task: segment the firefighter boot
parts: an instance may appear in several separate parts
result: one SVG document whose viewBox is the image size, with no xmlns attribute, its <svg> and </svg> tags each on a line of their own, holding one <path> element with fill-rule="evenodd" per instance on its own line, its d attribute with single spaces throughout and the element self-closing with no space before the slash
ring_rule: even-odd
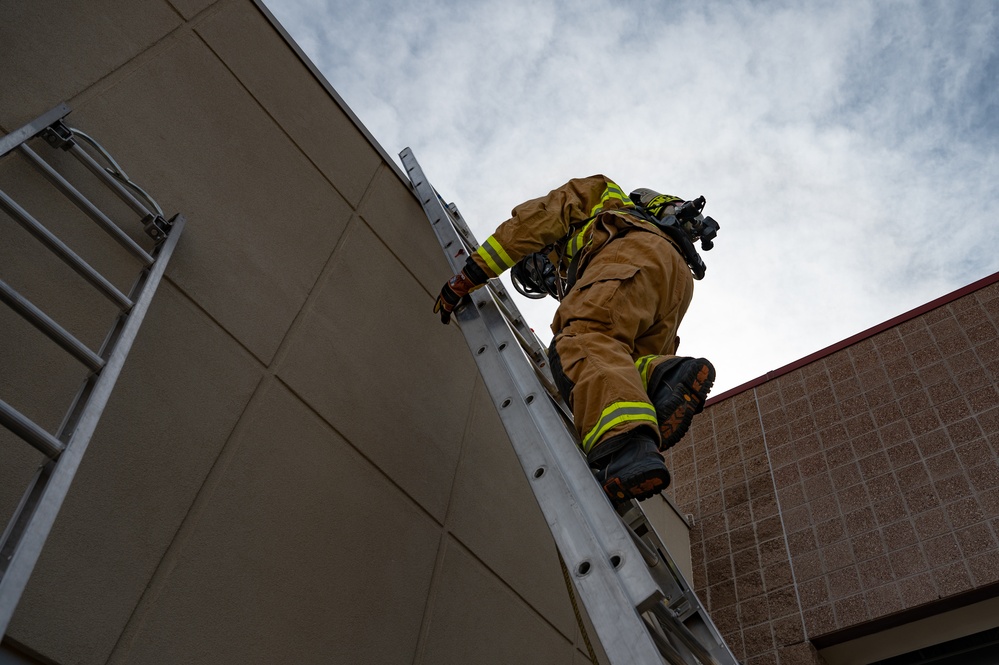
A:
<svg viewBox="0 0 999 665">
<path fill-rule="evenodd" d="M 706 397 L 715 379 L 715 370 L 710 362 L 702 358 L 677 357 L 664 362 L 654 369 L 649 384 L 649 392 L 651 400 L 655 406 L 661 437 L 661 450 L 665 451 L 677 443 L 687 431 L 694 416 L 702 411 Z"/>
<path fill-rule="evenodd" d="M 653 429 L 638 427 L 600 443 L 588 454 L 588 461 L 598 480 L 615 505 L 633 498 L 641 501 L 660 493 L 670 484 L 670 476 L 656 442 Z"/>
</svg>

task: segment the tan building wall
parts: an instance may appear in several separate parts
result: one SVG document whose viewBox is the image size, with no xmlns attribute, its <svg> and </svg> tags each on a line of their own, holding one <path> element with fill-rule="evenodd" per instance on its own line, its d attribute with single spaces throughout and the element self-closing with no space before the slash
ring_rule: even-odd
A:
<svg viewBox="0 0 999 665">
<path fill-rule="evenodd" d="M 99 139 L 168 212 L 186 215 L 189 225 L 4 643 L 0 662 L 111 663 L 232 662 L 455 663 L 581 663 L 585 660 L 550 538 L 459 332 L 441 326 L 429 309 L 448 271 L 419 206 L 387 156 L 253 0 L 134 0 L 110 3 L 7 2 L 0 23 L 0 130 L 8 132 L 65 100 L 74 108 L 68 122 Z M 694 582 L 732 646 L 749 663 L 815 661 L 815 643 L 830 662 L 854 662 L 835 650 L 899 624 L 971 608 L 997 582 L 996 371 L 999 288 L 994 284 L 710 405 L 670 460 L 679 512 L 694 517 L 692 558 L 686 558 L 686 528 L 665 503 L 650 510 L 677 536 L 674 555 L 694 568 Z M 4 214 L 0 217 L 0 275 L 96 348 L 115 311 Z M 84 375 L 80 368 L 8 311 L 0 307 L 0 396 L 53 430 Z M 0 185 L 126 290 L 137 267 L 15 155 L 0 161 Z M 0 508 L 8 515 L 41 456 L 0 430 Z M 86 192 L 113 209 L 123 224 L 135 216 L 94 188 Z M 44 153 L 61 168 L 87 176 L 64 155 Z M 952 635 L 938 621 L 920 634 Z M 960 626 L 982 625 L 962 614 Z"/>
<path fill-rule="evenodd" d="M 676 481 L 671 490 L 680 509 L 696 516 L 691 536 L 697 589 L 734 651 L 748 663 L 815 663 L 815 645 L 829 664 L 868 663 L 999 625 L 999 356 L 999 274 L 711 401 L 685 441 L 671 456 Z"/>
<path fill-rule="evenodd" d="M 0 651 L 0 662 L 91 663 L 583 663 L 585 658 L 550 536 L 459 332 L 432 314 L 433 299 L 449 272 L 424 215 L 394 166 L 259 6 L 250 0 L 125 0 L 112 2 L 9 2 L 0 7 L 0 130 L 6 134 L 65 100 L 74 109 L 67 122 L 100 140 L 131 176 L 167 210 L 186 215 L 188 226 Z M 5 215 L 0 215 L 0 275 L 96 349 L 116 311 Z M 5 308 L 0 308 L 0 396 L 54 431 L 85 373 L 81 368 Z M 139 268 L 16 155 L 0 160 L 0 185 L 126 291 Z M 0 432 L 0 506 L 8 516 L 41 456 L 4 430 Z M 134 214 L 89 185 L 84 189 L 141 239 Z M 81 167 L 37 140 L 35 149 L 66 171 L 87 179 Z"/>
</svg>

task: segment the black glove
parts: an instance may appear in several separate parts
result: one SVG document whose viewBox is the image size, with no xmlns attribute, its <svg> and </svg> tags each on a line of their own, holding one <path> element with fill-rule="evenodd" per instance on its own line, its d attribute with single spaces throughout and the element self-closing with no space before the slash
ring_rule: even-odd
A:
<svg viewBox="0 0 999 665">
<path fill-rule="evenodd" d="M 488 277 L 482 269 L 469 257 L 463 270 L 452 277 L 443 287 L 435 303 L 434 312 L 440 314 L 442 323 L 448 324 L 453 310 L 464 296 L 487 281 Z"/>
</svg>

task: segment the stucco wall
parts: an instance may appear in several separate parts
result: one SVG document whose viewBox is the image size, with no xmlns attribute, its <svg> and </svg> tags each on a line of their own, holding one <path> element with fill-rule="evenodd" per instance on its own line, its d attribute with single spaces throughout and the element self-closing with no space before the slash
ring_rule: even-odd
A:
<svg viewBox="0 0 999 665">
<path fill-rule="evenodd" d="M 440 325 L 430 308 L 448 269 L 417 201 L 377 148 L 252 0 L 4 2 L 0 24 L 0 128 L 7 133 L 65 100 L 74 109 L 67 122 L 98 139 L 167 211 L 186 215 L 188 226 L 1 649 L 0 660 L 19 652 L 57 663 L 319 662 L 368 663 L 581 663 L 580 642 L 550 537 L 458 330 Z M 4 278 L 96 348 L 115 312 L 65 267 L 50 258 L 10 219 L 0 214 L 0 265 Z M 54 430 L 84 372 L 3 307 L 0 395 Z M 138 267 L 14 154 L 0 162 L 0 185 L 126 290 Z M 0 434 L 0 501 L 7 515 L 41 456 L 3 430 Z M 137 219 L 124 207 L 87 185 L 89 193 L 140 239 Z M 88 177 L 71 159 L 38 143 L 36 150 L 69 173 Z"/>
<path fill-rule="evenodd" d="M 999 593 L 999 328 L 999 274 L 895 325 L 884 326 L 811 362 L 802 362 L 777 376 L 710 404 L 672 456 L 677 482 L 671 490 L 680 509 L 696 516 L 691 538 L 698 592 L 733 648 L 748 663 L 812 663 L 816 657 L 810 642 L 823 646 L 944 611 Z M 896 654 L 924 644 L 896 639 Z M 921 635 L 932 637 L 934 628 L 923 626 Z M 993 609 L 991 626 L 999 625 Z"/>
</svg>

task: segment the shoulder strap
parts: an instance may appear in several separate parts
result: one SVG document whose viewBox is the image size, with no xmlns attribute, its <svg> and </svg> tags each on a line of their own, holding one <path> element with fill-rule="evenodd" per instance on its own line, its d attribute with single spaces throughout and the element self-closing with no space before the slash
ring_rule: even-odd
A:
<svg viewBox="0 0 999 665">
<path fill-rule="evenodd" d="M 677 218 L 673 215 L 668 215 L 661 221 L 644 208 L 638 207 L 627 211 L 649 222 L 666 234 L 683 256 L 695 279 L 699 280 L 703 278 L 706 271 L 706 267 L 689 236 L 679 224 Z"/>
</svg>

